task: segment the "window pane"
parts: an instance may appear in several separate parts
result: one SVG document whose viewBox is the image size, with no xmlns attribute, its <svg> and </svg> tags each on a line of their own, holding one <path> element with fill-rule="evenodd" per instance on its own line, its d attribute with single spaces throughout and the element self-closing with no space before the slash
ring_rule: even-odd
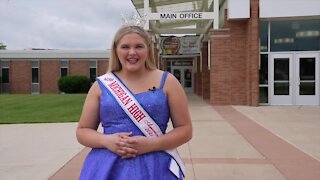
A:
<svg viewBox="0 0 320 180">
<path fill-rule="evenodd" d="M 68 74 L 68 68 L 61 68 L 61 77 L 69 75 Z"/>
<path fill-rule="evenodd" d="M 275 82 L 274 85 L 274 95 L 289 95 L 289 82 Z"/>
<path fill-rule="evenodd" d="M 268 87 L 259 87 L 260 91 L 259 93 L 260 95 L 260 100 L 259 98 L 260 102 L 261 103 L 268 103 Z"/>
<path fill-rule="evenodd" d="M 316 66 L 315 62 L 315 58 L 300 58 L 299 61 L 300 67 L 299 65 L 300 76 L 300 80 L 315 80 L 315 70 Z"/>
<path fill-rule="evenodd" d="M 39 83 L 39 75 L 38 68 L 32 68 L 32 83 Z"/>
<path fill-rule="evenodd" d="M 89 67 L 92 68 L 96 68 L 96 61 L 89 61 Z"/>
<path fill-rule="evenodd" d="M 0 66 L 1 64 L 2 68 L 9 68 L 10 64 L 9 61 L 0 61 Z"/>
<path fill-rule="evenodd" d="M 179 69 L 174 69 L 173 74 L 178 80 L 181 84 L 181 70 Z"/>
<path fill-rule="evenodd" d="M 90 68 L 90 78 L 91 82 L 95 82 L 96 80 L 96 68 Z"/>
<path fill-rule="evenodd" d="M 39 93 L 39 84 L 32 84 L 32 93 Z"/>
<path fill-rule="evenodd" d="M 275 58 L 274 61 L 274 79 L 275 81 L 282 80 L 289 80 L 289 59 L 287 58 Z"/>
<path fill-rule="evenodd" d="M 39 66 L 39 61 L 32 61 L 32 68 L 38 68 Z"/>
<path fill-rule="evenodd" d="M 4 83 L 9 83 L 9 68 L 3 68 L 2 71 L 2 76 L 1 74 L 2 80 L 1 82 Z"/>
<path fill-rule="evenodd" d="M 68 61 L 60 61 L 60 67 L 63 68 L 67 68 L 68 66 Z"/>
<path fill-rule="evenodd" d="M 184 83 L 184 87 L 190 87 L 188 88 L 192 87 L 192 69 L 184 69 L 184 78 L 185 82 Z"/>
<path fill-rule="evenodd" d="M 267 52 L 268 50 L 268 23 L 269 22 L 264 21 L 260 22 L 260 51 L 263 52 Z"/>
<path fill-rule="evenodd" d="M 315 82 L 301 82 L 299 88 L 299 94 L 302 95 L 315 95 Z"/>
<path fill-rule="evenodd" d="M 320 19 L 316 20 L 301 20 L 281 21 L 277 21 L 271 22 L 271 34 L 270 41 L 271 51 L 305 51 L 320 50 Z"/>
<path fill-rule="evenodd" d="M 259 77 L 259 83 L 262 84 L 268 84 L 268 55 L 266 54 L 261 54 L 260 57 L 260 62 Z"/>
</svg>

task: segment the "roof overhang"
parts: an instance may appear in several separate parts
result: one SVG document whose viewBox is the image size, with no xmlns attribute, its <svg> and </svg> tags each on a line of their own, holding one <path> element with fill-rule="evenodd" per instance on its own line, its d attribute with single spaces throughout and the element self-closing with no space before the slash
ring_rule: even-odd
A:
<svg viewBox="0 0 320 180">
<path fill-rule="evenodd" d="M 184 34 L 203 35 L 208 33 L 211 28 L 218 29 L 219 21 L 219 6 L 227 0 L 132 0 L 132 2 L 140 16 L 143 17 L 145 16 L 148 25 L 144 28 L 152 30 L 156 34 L 160 35 L 167 34 Z"/>
</svg>

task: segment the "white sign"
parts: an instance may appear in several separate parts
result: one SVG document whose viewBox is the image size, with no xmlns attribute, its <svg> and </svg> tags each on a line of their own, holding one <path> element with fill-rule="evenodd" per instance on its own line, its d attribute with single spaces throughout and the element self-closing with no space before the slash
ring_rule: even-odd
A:
<svg viewBox="0 0 320 180">
<path fill-rule="evenodd" d="M 181 13 L 151 13 L 147 16 L 149 16 L 149 20 L 189 20 L 206 19 L 214 19 L 214 13 L 212 12 L 185 12 Z"/>
<path fill-rule="evenodd" d="M 199 36 L 190 36 L 180 37 L 168 36 L 166 37 L 161 37 L 161 48 L 160 53 L 163 54 L 169 55 L 182 54 L 196 54 L 200 53 L 200 43 Z"/>
</svg>

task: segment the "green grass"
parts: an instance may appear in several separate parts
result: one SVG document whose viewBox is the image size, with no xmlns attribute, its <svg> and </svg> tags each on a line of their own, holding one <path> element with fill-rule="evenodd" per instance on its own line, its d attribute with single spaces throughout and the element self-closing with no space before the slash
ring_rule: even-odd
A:
<svg viewBox="0 0 320 180">
<path fill-rule="evenodd" d="M 75 122 L 79 120 L 81 113 L 86 94 L 41 94 L 35 95 L 15 94 L 5 95 L 1 94 L 0 97 L 0 124 L 32 123 L 42 123 L 65 122 Z"/>
</svg>

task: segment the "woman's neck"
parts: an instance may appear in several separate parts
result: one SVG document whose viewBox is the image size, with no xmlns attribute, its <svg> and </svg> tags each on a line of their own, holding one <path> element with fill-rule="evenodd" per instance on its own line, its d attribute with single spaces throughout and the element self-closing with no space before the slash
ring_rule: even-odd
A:
<svg viewBox="0 0 320 180">
<path fill-rule="evenodd" d="M 121 77 L 126 79 L 129 80 L 138 80 L 146 76 L 150 71 L 144 68 L 145 69 L 142 69 L 138 71 L 133 72 L 122 70 L 118 71 L 118 73 Z"/>
</svg>

